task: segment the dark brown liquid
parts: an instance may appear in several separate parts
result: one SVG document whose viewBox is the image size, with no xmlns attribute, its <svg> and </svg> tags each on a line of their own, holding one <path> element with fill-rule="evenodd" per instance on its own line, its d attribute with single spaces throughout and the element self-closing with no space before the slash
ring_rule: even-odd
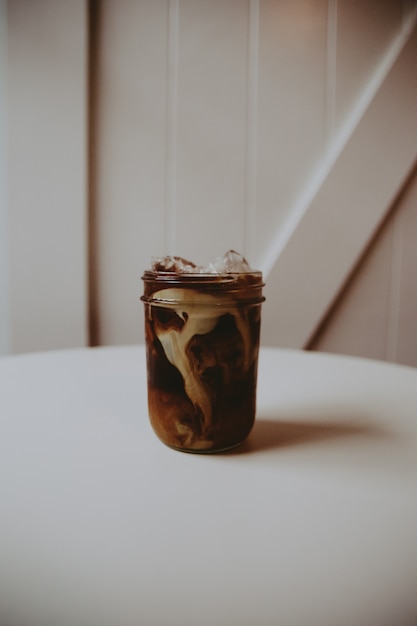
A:
<svg viewBox="0 0 417 626">
<path fill-rule="evenodd" d="M 196 452 L 212 452 L 231 448 L 245 439 L 252 428 L 255 416 L 257 365 L 260 324 L 260 303 L 234 305 L 228 296 L 228 306 L 216 309 L 204 302 L 190 307 L 185 304 L 182 311 L 180 303 L 170 306 L 145 302 L 145 324 L 147 351 L 149 413 L 152 426 L 160 439 L 171 447 Z M 198 293 L 195 298 L 198 304 Z"/>
</svg>

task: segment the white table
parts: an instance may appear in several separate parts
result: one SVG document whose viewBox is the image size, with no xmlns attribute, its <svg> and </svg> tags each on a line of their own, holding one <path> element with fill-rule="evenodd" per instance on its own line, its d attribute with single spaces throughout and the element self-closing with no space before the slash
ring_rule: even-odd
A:
<svg viewBox="0 0 417 626">
<path fill-rule="evenodd" d="M 417 618 L 417 370 L 377 362 L 312 353 L 266 349 L 261 352 L 258 392 L 258 420 L 248 441 L 233 453 L 209 456 L 185 454 L 165 447 L 153 434 L 147 419 L 145 359 L 142 347 L 79 350 L 0 358 L 0 624 L 22 626 L 346 626 L 415 626 Z"/>
</svg>

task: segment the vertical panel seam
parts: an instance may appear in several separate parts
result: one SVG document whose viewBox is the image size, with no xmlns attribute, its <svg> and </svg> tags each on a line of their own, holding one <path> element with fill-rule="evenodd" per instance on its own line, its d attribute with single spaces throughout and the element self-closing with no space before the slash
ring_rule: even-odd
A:
<svg viewBox="0 0 417 626">
<path fill-rule="evenodd" d="M 335 132 L 335 116 L 336 98 L 337 76 L 337 30 L 338 8 L 338 0 L 328 0 L 327 9 L 326 57 L 325 108 L 325 144 L 326 156 L 329 151 L 333 141 Z"/>
<path fill-rule="evenodd" d="M 177 127 L 178 121 L 177 117 L 178 101 L 178 65 L 179 13 L 179 0 L 168 0 L 168 31 L 167 54 L 167 91 L 166 114 L 166 143 L 165 166 L 165 176 L 164 245 L 166 254 L 176 254 L 176 188 L 177 162 Z"/>
<path fill-rule="evenodd" d="M 248 38 L 247 77 L 247 108 L 246 133 L 245 191 L 244 224 L 244 255 L 250 260 L 254 255 L 254 243 L 256 220 L 257 171 L 257 138 L 258 116 L 258 85 L 259 63 L 259 0 L 249 0 Z"/>
<path fill-rule="evenodd" d="M 101 38 L 101 20 L 100 3 L 96 0 L 89 0 L 87 4 L 88 15 L 87 66 L 87 77 L 88 81 L 87 94 L 87 216 L 87 264 L 88 278 L 87 282 L 88 296 L 88 346 L 100 346 L 99 278 L 98 255 L 98 226 L 97 177 L 98 105 L 99 62 Z"/>
<path fill-rule="evenodd" d="M 7 52 L 7 0 L 0 0 L 0 85 L 4 86 L 3 97 L 0 104 L 0 354 L 10 354 L 12 350 L 10 303 L 9 266 L 9 252 L 7 232 L 10 227 L 7 206 L 7 175 L 6 171 L 7 155 Z"/>
</svg>

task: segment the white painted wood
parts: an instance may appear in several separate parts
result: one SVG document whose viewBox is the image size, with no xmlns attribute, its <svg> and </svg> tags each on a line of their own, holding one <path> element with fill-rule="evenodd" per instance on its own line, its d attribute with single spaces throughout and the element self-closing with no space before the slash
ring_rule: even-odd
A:
<svg viewBox="0 0 417 626">
<path fill-rule="evenodd" d="M 143 339 L 140 276 L 153 254 L 177 253 L 203 262 L 235 246 L 266 273 L 267 291 L 263 329 L 263 343 L 306 346 L 399 190 L 416 153 L 416 52 L 401 51 L 415 18 L 416 0 L 281 0 L 213 1 L 205 0 L 105 0 L 88 4 L 93 13 L 92 134 L 86 134 L 87 2 L 0 0 L 0 87 L 7 85 L 0 95 L 0 353 L 86 344 L 88 303 L 94 343 L 133 343 Z M 337 346 L 340 332 L 348 351 L 412 363 L 417 349 L 410 337 L 414 329 L 415 309 L 414 192 L 410 194 L 389 234 L 385 234 L 359 286 L 349 288 L 332 341 Z M 87 274 L 86 139 L 91 139 L 91 202 L 90 275 Z M 357 335 L 352 343 L 350 317 L 374 312 L 387 302 L 370 335 L 365 324 L 355 324 Z M 389 290 L 383 279 L 386 271 L 390 275 Z M 92 289 L 87 303 L 87 281 Z M 11 54 L 5 54 L 7 36 Z"/>
<path fill-rule="evenodd" d="M 7 5 L 6 0 L 0 0 L 0 355 L 9 354 L 11 350 L 10 341 L 10 320 L 9 273 L 8 240 L 7 190 L 7 173 L 6 168 L 7 146 L 7 27 Z"/>
<path fill-rule="evenodd" d="M 252 264 L 265 268 L 264 258 L 291 214 L 303 182 L 324 152 L 326 127 L 326 79 L 327 0 L 281 0 L 262 0 L 260 6 L 258 102 L 257 175 L 257 202 L 254 238 L 254 254 Z"/>
<path fill-rule="evenodd" d="M 390 333 L 390 305 L 393 289 L 392 258 L 394 246 L 394 237 L 395 221 L 393 215 L 383 227 L 349 280 L 343 291 L 332 308 L 322 327 L 308 347 L 313 350 L 366 357 L 383 360 L 393 355 L 387 354 L 387 344 Z"/>
<path fill-rule="evenodd" d="M 165 201 L 164 230 L 165 236 L 163 253 L 172 255 L 176 255 L 176 189 L 177 167 L 177 149 L 178 95 L 178 53 L 179 19 L 179 0 L 169 0 L 168 5 L 167 80 L 166 109 L 166 140 L 165 151 L 166 159 L 165 182 Z"/>
<path fill-rule="evenodd" d="M 96 141 L 93 154 L 95 213 L 95 227 L 92 236 L 93 253 L 97 270 L 95 277 L 96 300 L 93 321 L 93 335 L 96 343 L 113 344 L 135 343 L 143 340 L 143 326 L 142 307 L 138 297 L 142 294 L 141 273 L 149 266 L 152 255 L 164 254 L 172 236 L 174 187 L 173 168 L 175 131 L 171 128 L 172 114 L 171 107 L 175 107 L 173 63 L 168 57 L 168 51 L 174 44 L 169 38 L 175 25 L 172 13 L 173 3 L 144 0 L 140 2 L 125 0 L 115 3 L 110 0 L 99 3 L 100 12 L 93 16 L 99 46 L 97 64 L 95 69 L 96 99 L 93 111 Z"/>
<path fill-rule="evenodd" d="M 306 187 L 293 214 L 293 221 L 279 233 L 275 249 L 266 256 L 264 265 L 268 271 L 267 304 L 264 309 L 264 341 L 275 345 L 303 347 L 307 343 L 332 303 L 350 272 L 405 180 L 417 156 L 417 39 L 416 16 L 415 12 L 391 47 L 358 104 L 355 114 L 335 142 L 333 151 Z"/>
<path fill-rule="evenodd" d="M 340 0 L 319 0 L 300 2 L 264 0 L 222 2 L 171 0 L 156 3 L 149 0 L 105 0 L 97 4 L 98 61 L 95 84 L 93 166 L 93 329 L 95 343 L 135 343 L 143 339 L 139 276 L 155 254 L 175 253 L 204 262 L 232 247 L 242 250 L 253 264 L 264 269 L 267 279 L 267 301 L 264 311 L 263 342 L 293 345 L 286 324 L 297 334 L 305 323 L 303 345 L 315 330 L 402 183 L 406 170 L 404 154 L 409 143 L 402 144 L 391 171 L 384 175 L 380 154 L 371 187 L 366 184 L 364 167 L 358 167 L 358 153 L 370 162 L 381 148 L 402 112 L 405 98 L 383 95 L 383 84 L 405 41 L 415 2 L 384 2 L 374 20 L 375 0 L 359 3 Z M 383 320 L 369 345 L 370 354 L 384 355 L 389 327 Z M 280 287 L 270 270 L 281 253 L 279 272 L 287 277 Z M 379 101 L 383 113 L 371 114 L 369 104 Z M 381 257 L 390 266 L 390 247 Z M 383 300 L 384 286 L 374 286 Z M 383 196 L 384 210 L 374 209 Z M 312 227 L 302 217 L 310 215 Z M 286 338 L 276 336 L 281 327 Z M 359 336 L 358 346 L 368 345 Z M 328 255 L 322 263 L 321 249 Z"/>
<path fill-rule="evenodd" d="M 417 366 L 417 335 L 416 331 L 417 309 L 417 292 L 415 284 L 415 278 L 417 274 L 417 170 L 416 170 L 396 202 L 392 212 L 356 270 L 309 348 L 314 350 L 368 357 L 400 363 L 406 365 Z"/>
<path fill-rule="evenodd" d="M 246 154 L 245 181 L 244 241 L 242 250 L 246 258 L 251 260 L 255 260 L 255 234 L 257 211 L 257 151 L 258 143 L 257 139 L 258 127 L 258 104 L 259 92 L 258 88 L 259 76 L 259 42 L 260 34 L 259 30 L 260 10 L 260 0 L 249 0 L 248 49 L 247 90 L 246 98 L 247 102 Z"/>
<path fill-rule="evenodd" d="M 247 105 L 249 4 L 238 0 L 226 2 L 222 0 L 181 0 L 179 7 L 178 60 L 178 134 L 176 172 L 176 253 L 203 264 L 232 248 L 243 251 L 245 240 L 245 187 L 247 139 Z"/>
<path fill-rule="evenodd" d="M 8 114 L 7 191 L 11 326 L 11 347 L 14 352 L 81 346 L 87 343 L 86 200 L 86 109 L 87 23 L 86 1 L 58 2 L 54 0 L 39 0 L 32 2 L 13 0 L 8 3 Z"/>
<path fill-rule="evenodd" d="M 337 18 L 338 0 L 328 0 L 327 10 L 326 51 L 326 92 L 325 115 L 325 147 L 326 151 L 330 150 L 331 144 L 334 140 L 336 120 L 336 92 L 337 70 Z"/>
</svg>

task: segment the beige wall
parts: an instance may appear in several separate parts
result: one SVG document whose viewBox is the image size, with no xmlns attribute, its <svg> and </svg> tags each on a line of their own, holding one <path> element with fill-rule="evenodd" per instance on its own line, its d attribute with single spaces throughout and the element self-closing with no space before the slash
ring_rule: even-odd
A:
<svg viewBox="0 0 417 626">
<path fill-rule="evenodd" d="M 417 364 L 417 352 L 407 339 L 413 331 L 415 297 L 408 295 L 417 258 L 412 251 L 412 236 L 401 237 L 396 226 L 396 245 L 378 256 L 376 243 L 370 282 L 384 292 L 387 264 L 392 285 L 401 282 L 401 311 L 393 303 L 399 292 L 391 286 L 383 307 L 377 306 L 370 290 L 359 290 L 353 306 L 340 293 L 408 175 L 417 153 L 407 115 L 413 118 L 417 88 L 414 80 L 401 81 L 417 58 L 408 43 L 414 35 L 416 2 L 392 0 L 256 0 L 224 2 L 220 0 L 102 0 L 92 3 L 90 40 L 87 46 L 87 2 L 57 3 L 50 0 L 38 0 L 32 12 L 26 0 L 10 0 L 6 5 L 9 31 L 8 102 L 14 105 L 8 124 L 7 166 L 11 181 L 6 212 L 13 212 L 7 227 L 9 289 L 3 288 L 11 315 L 3 327 L 12 352 L 87 344 L 87 325 L 93 343 L 112 344 L 141 342 L 140 276 L 153 254 L 176 253 L 203 263 L 233 247 L 266 273 L 269 295 L 265 308 L 264 343 L 362 354 Z M 396 159 L 373 141 L 379 135 L 386 141 L 388 112 L 398 120 Z M 309 271 L 302 271 L 315 230 L 301 236 L 304 216 L 312 216 L 318 236 Z M 371 309 L 379 344 L 391 347 L 376 350 L 367 326 L 359 320 L 357 309 Z M 344 254 L 337 238 L 326 237 L 335 221 L 347 223 Z M 346 188 L 355 169 L 353 206 L 341 202 L 340 190 Z M 370 161 L 378 164 L 372 175 L 383 181 L 379 197 L 367 176 Z M 320 265 L 320 248 L 327 257 L 319 278 L 311 279 L 311 267 Z M 283 318 L 295 324 L 302 307 L 301 332 L 289 333 Z M 416 193 L 410 192 L 407 213 L 414 211 Z M 388 87 L 397 81 L 402 88 L 395 98 Z M 368 153 L 361 167 L 353 167 L 365 153 L 360 145 L 367 145 Z M 314 207 L 321 192 L 323 212 Z"/>
<path fill-rule="evenodd" d="M 87 340 L 86 310 L 87 306 L 86 224 L 87 218 L 87 161 L 86 157 L 87 127 L 86 91 L 87 83 L 87 24 L 86 3 L 82 0 L 61 1 L 51 0 L 9 0 L 5 7 L 7 29 L 6 68 L 0 98 L 6 99 L 7 117 L 5 144 L 6 155 L 4 172 L 7 182 L 5 205 L 7 286 L 3 291 L 3 301 L 7 316 L 5 322 L 9 350 L 13 352 L 72 347 L 85 344 Z"/>
<path fill-rule="evenodd" d="M 393 206 L 390 214 L 379 230 L 347 283 L 344 287 L 309 345 L 310 349 L 354 355 L 397 362 L 408 365 L 417 366 L 417 192 L 417 169 L 414 169 L 401 194 Z"/>
</svg>

